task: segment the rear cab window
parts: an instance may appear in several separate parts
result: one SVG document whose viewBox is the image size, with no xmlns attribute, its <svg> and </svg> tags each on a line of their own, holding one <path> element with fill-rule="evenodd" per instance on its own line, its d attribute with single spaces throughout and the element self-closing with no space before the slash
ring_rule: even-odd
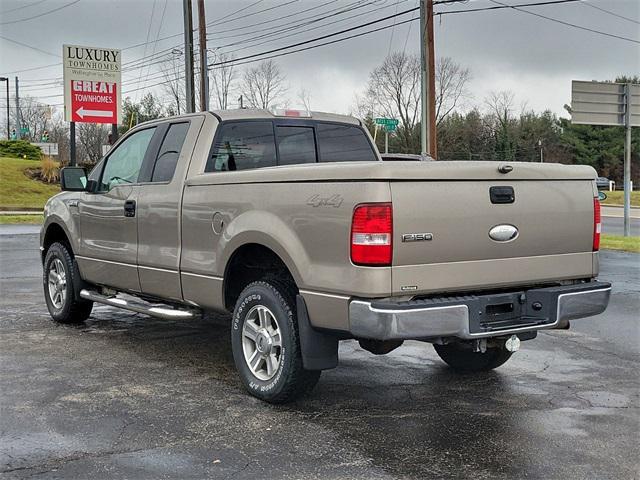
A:
<svg viewBox="0 0 640 480">
<path fill-rule="evenodd" d="M 378 161 L 378 157 L 362 127 L 355 125 L 329 122 L 306 120 L 301 121 L 277 119 L 237 120 L 223 121 L 217 131 L 204 172 L 219 172 L 322 162 Z"/>
<path fill-rule="evenodd" d="M 216 135 L 210 156 L 205 167 L 205 172 L 234 171 L 267 167 L 276 165 L 276 152 L 273 125 L 271 121 L 243 121 L 223 123 Z"/>
</svg>

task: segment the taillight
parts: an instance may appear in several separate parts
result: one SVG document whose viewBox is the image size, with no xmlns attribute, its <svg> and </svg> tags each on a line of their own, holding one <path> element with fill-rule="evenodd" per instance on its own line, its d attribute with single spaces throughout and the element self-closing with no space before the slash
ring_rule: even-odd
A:
<svg viewBox="0 0 640 480">
<path fill-rule="evenodd" d="M 392 203 L 373 203 L 359 205 L 354 209 L 351 230 L 351 259 L 354 264 L 369 266 L 390 266 L 392 261 L 392 236 L 393 232 Z"/>
<path fill-rule="evenodd" d="M 593 225 L 594 223 L 593 232 L 593 251 L 598 251 L 600 246 L 601 226 L 601 211 L 600 202 L 598 198 L 594 198 L 594 218 Z"/>
</svg>

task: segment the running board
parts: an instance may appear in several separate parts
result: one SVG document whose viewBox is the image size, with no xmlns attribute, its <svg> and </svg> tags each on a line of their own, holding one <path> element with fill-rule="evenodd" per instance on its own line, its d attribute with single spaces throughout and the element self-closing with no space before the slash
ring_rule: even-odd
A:
<svg viewBox="0 0 640 480">
<path fill-rule="evenodd" d="M 80 292 L 80 297 L 84 299 L 135 312 L 145 314 L 164 319 L 189 319 L 195 317 L 192 312 L 185 310 L 179 310 L 168 308 L 149 306 L 142 303 L 134 302 L 111 296 L 106 296 L 94 291 L 83 289 Z"/>
</svg>

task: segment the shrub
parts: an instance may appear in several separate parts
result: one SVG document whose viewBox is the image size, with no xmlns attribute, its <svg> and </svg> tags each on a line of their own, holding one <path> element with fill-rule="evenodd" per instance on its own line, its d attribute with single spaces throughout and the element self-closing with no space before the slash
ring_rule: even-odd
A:
<svg viewBox="0 0 640 480">
<path fill-rule="evenodd" d="M 32 160 L 40 160 L 42 157 L 42 151 L 37 147 L 24 140 L 0 140 L 0 156 L 24 158 Z"/>
<path fill-rule="evenodd" d="M 59 164 L 51 159 L 50 157 L 44 157 L 42 161 L 41 166 L 40 176 L 43 181 L 47 183 L 57 183 L 59 180 Z"/>
</svg>

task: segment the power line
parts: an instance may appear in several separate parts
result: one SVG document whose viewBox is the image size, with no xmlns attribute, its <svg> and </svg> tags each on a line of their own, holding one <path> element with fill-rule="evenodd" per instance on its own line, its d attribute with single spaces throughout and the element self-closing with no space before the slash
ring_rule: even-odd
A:
<svg viewBox="0 0 640 480">
<path fill-rule="evenodd" d="M 37 47 L 32 46 L 10 38 L 0 35 L 0 39 L 1 38 L 6 41 L 25 47 L 44 54 L 56 57 L 61 58 L 61 56 L 41 49 Z"/>
<path fill-rule="evenodd" d="M 636 24 L 640 24 L 640 21 L 621 15 L 611 11 L 605 9 L 591 3 L 585 0 L 581 0 L 583 4 L 603 12 L 622 19 L 632 22 Z"/>
<path fill-rule="evenodd" d="M 246 39 L 239 40 L 228 44 L 223 45 L 217 48 L 224 48 L 240 44 L 244 46 L 241 47 L 224 53 L 231 54 L 235 52 L 243 50 L 267 43 L 270 43 L 276 40 L 288 38 L 299 35 L 301 33 L 305 33 L 349 20 L 358 17 L 369 15 L 377 11 L 389 8 L 390 4 L 380 7 L 325 23 L 311 28 L 306 28 L 304 32 L 290 33 L 280 36 L 278 36 L 280 32 L 276 32 Z M 322 19 L 330 18 L 349 11 L 356 10 L 355 6 L 354 8 L 323 17 Z M 297 30 L 316 22 L 315 21 L 311 21 L 297 26 L 291 30 Z M 275 35 L 275 38 L 257 43 L 253 42 L 261 38 L 272 37 Z M 249 43 L 254 43 L 253 45 L 246 45 Z"/>
<path fill-rule="evenodd" d="M 154 0 L 152 6 L 151 14 L 147 31 L 146 40 L 143 55 L 144 56 L 146 55 L 147 49 L 149 43 L 150 34 L 152 27 L 153 19 L 154 17 L 157 0 Z M 140 70 L 138 78 L 138 83 L 140 83 L 142 78 L 144 67 L 140 69 Z"/>
<path fill-rule="evenodd" d="M 0 14 L 5 15 L 8 13 L 26 8 L 29 8 L 37 5 L 49 0 L 40 0 L 27 5 L 24 5 L 20 4 L 20 6 L 4 11 L 0 12 Z"/>
<path fill-rule="evenodd" d="M 58 11 L 73 5 L 79 2 L 81 0 L 74 0 L 74 1 L 46 12 L 41 13 L 33 16 L 11 21 L 5 22 L 0 23 L 0 25 L 5 25 L 19 23 L 35 19 Z"/>
<path fill-rule="evenodd" d="M 635 43 L 640 45 L 640 40 L 637 40 L 601 31 L 568 22 L 519 8 L 519 6 L 506 5 L 496 0 L 490 0 L 491 2 L 504 7 L 509 8 L 541 18 L 575 28 L 605 36 Z"/>
<path fill-rule="evenodd" d="M 345 29 L 340 31 L 290 45 L 270 50 L 263 52 L 245 56 L 234 60 L 228 60 L 211 64 L 208 66 L 220 66 L 229 63 L 235 63 L 244 60 L 254 58 L 258 56 L 266 55 L 288 49 L 300 46 L 318 41 L 338 35 L 350 32 L 354 30 L 362 28 L 403 15 L 417 11 L 420 7 L 413 7 L 415 8 L 408 9 L 396 14 L 391 15 L 359 25 Z"/>
</svg>

